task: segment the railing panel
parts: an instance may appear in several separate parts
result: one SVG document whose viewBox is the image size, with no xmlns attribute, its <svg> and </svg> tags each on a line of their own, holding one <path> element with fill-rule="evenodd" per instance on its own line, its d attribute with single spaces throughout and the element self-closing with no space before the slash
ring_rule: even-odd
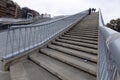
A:
<svg viewBox="0 0 120 80">
<path fill-rule="evenodd" d="M 5 50 L 2 52 L 4 53 L 2 59 L 3 57 L 3 61 L 4 60 L 11 58 L 12 58 L 17 55 L 23 53 L 23 52 L 31 49 L 36 47 L 40 45 L 51 38 L 65 29 L 69 27 L 69 26 L 77 21 L 78 21 L 84 17 L 88 14 L 88 10 L 87 10 L 85 11 L 84 11 L 80 13 L 70 16 L 55 20 L 51 21 L 52 22 L 48 22 L 50 21 L 42 23 L 36 25 L 35 23 L 35 25 L 19 26 L 12 26 L 7 30 L 9 31 L 5 32 L 6 36 L 5 34 L 6 40 L 6 45 L 4 46 Z"/>
<path fill-rule="evenodd" d="M 120 76 L 120 60 L 119 62 L 120 54 L 120 33 L 117 32 L 111 29 L 106 27 L 105 25 L 104 27 L 104 22 L 101 14 L 101 10 L 99 13 L 99 55 L 98 70 L 98 80 L 120 80 L 120 77 L 117 76 Z"/>
</svg>

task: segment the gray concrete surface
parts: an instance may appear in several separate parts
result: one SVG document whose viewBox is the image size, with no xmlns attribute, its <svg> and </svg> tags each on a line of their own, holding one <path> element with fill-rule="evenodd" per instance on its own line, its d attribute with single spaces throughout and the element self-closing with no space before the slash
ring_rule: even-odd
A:
<svg viewBox="0 0 120 80">
<path fill-rule="evenodd" d="M 87 43 L 77 42 L 69 40 L 57 39 L 56 41 L 67 43 L 80 46 L 85 46 L 85 47 L 97 49 L 98 46 L 96 45 Z"/>
<path fill-rule="evenodd" d="M 86 58 L 84 59 L 90 60 L 96 62 L 97 60 L 97 56 L 96 55 L 92 55 L 88 53 L 84 52 L 71 49 L 59 46 L 55 45 L 48 45 L 48 47 L 59 51 L 63 52 L 67 54 L 73 55 L 81 58 Z"/>
<path fill-rule="evenodd" d="M 75 67 L 82 69 L 82 70 L 90 73 L 94 75 L 96 75 L 97 71 L 96 73 L 97 69 L 97 65 L 94 63 L 89 62 L 85 63 L 83 59 L 70 55 L 68 55 L 64 53 L 54 50 L 48 48 L 44 48 L 40 50 L 42 51 L 41 52 L 48 55 L 49 56 L 50 56 L 64 62 L 69 64 Z"/>
<path fill-rule="evenodd" d="M 89 74 L 77 69 L 66 64 L 56 60 L 45 55 L 38 53 L 39 54 L 35 54 L 30 56 L 32 60 L 36 62 L 40 65 L 48 70 L 52 73 L 56 75 L 60 78 L 64 80 L 95 80 L 97 79 L 93 76 L 89 75 Z"/>
<path fill-rule="evenodd" d="M 12 65 L 11 65 L 10 69 L 11 67 L 11 71 L 10 71 L 12 78 L 12 80 L 60 80 L 60 79 L 53 75 L 49 72 L 36 64 L 31 61 L 27 60 L 20 62 L 16 64 Z"/>
<path fill-rule="evenodd" d="M 96 80 L 97 78 L 97 64 L 98 58 L 97 53 L 97 48 L 98 43 L 97 38 L 98 38 L 97 34 L 98 26 L 98 15 L 99 14 L 95 13 L 88 16 L 70 30 L 68 33 L 71 33 L 69 36 L 64 36 L 69 34 L 64 34 L 62 35 L 55 40 L 50 43 L 45 47 L 40 48 L 39 52 L 35 52 L 34 54 L 30 54 L 28 60 L 33 62 L 33 63 L 37 64 L 37 67 L 36 67 L 32 64 L 28 62 L 23 62 L 26 60 L 24 60 L 19 63 L 13 64 L 18 66 L 13 66 L 16 68 L 11 68 L 10 70 L 12 75 L 11 75 L 13 79 L 21 79 L 25 76 L 24 80 L 38 79 L 38 77 L 37 75 L 42 74 L 43 74 L 43 71 L 39 72 L 38 71 L 39 67 L 41 67 L 49 72 L 51 73 L 49 74 L 54 74 L 54 76 L 59 78 L 63 80 Z M 62 42 L 57 39 L 69 41 L 68 43 Z M 78 45 L 74 43 L 75 42 L 78 42 L 83 43 Z M 71 39 L 71 35 L 76 35 L 76 37 L 73 37 Z M 88 30 L 90 34 L 86 33 L 87 34 L 83 34 L 87 31 L 88 33 Z M 18 73 L 19 74 L 14 74 L 15 72 L 16 70 Z M 41 79 L 46 77 L 48 76 L 42 76 Z M 93 45 L 96 46 L 96 48 L 93 48 L 92 47 Z M 80 32 L 83 33 L 81 34 L 77 34 Z M 73 44 L 71 44 L 70 41 L 75 41 L 71 43 Z M 20 75 L 21 73 L 25 73 L 24 74 Z M 92 45 L 92 46 L 86 46 L 88 45 Z M 79 38 L 77 38 L 78 35 Z M 18 70 L 22 69 L 21 70 L 21 71 Z M 31 75 L 34 74 L 36 74 L 35 75 Z M 19 77 L 14 77 L 17 76 Z M 94 34 L 95 32 L 95 36 Z M 34 70 L 35 68 L 35 72 Z M 94 40 L 95 39 L 97 40 Z"/>
</svg>

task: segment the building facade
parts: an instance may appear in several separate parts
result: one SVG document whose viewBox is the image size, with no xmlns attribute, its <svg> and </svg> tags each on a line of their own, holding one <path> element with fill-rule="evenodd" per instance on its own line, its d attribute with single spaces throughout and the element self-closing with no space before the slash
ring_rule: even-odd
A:
<svg viewBox="0 0 120 80">
<path fill-rule="evenodd" d="M 37 11 L 24 7 L 26 8 L 22 8 L 16 3 L 11 0 L 0 0 L 0 18 L 3 18 L 1 17 L 6 18 L 28 18 L 30 14 L 32 16 L 30 17 L 34 17 L 39 16 L 39 13 Z"/>
</svg>

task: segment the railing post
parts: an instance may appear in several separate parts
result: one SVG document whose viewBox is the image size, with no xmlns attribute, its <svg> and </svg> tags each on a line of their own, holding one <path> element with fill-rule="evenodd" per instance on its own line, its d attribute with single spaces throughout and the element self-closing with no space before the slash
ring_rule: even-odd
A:
<svg viewBox="0 0 120 80">
<path fill-rule="evenodd" d="M 53 20 L 46 22 L 45 22 L 38 24 L 32 25 L 34 24 L 29 25 L 19 26 L 11 26 L 8 30 L 7 35 L 6 46 L 5 55 L 3 57 L 4 60 L 6 60 L 10 58 L 14 57 L 20 54 L 20 53 L 24 53 L 24 52 L 39 46 L 43 43 L 44 43 L 53 37 L 60 33 L 67 28 L 68 28 L 73 24 L 84 17 L 88 14 L 88 10 L 84 11 L 84 15 L 82 12 L 71 16 L 64 17 L 59 19 Z M 11 50 L 13 51 L 10 51 Z"/>
</svg>

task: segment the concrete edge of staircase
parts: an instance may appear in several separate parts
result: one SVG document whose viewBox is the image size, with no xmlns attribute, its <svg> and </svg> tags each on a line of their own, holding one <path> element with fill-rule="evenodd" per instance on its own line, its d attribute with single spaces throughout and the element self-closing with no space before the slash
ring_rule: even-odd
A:
<svg viewBox="0 0 120 80">
<path fill-rule="evenodd" d="M 0 80 L 10 80 L 10 73 L 8 72 L 0 71 Z"/>
</svg>

